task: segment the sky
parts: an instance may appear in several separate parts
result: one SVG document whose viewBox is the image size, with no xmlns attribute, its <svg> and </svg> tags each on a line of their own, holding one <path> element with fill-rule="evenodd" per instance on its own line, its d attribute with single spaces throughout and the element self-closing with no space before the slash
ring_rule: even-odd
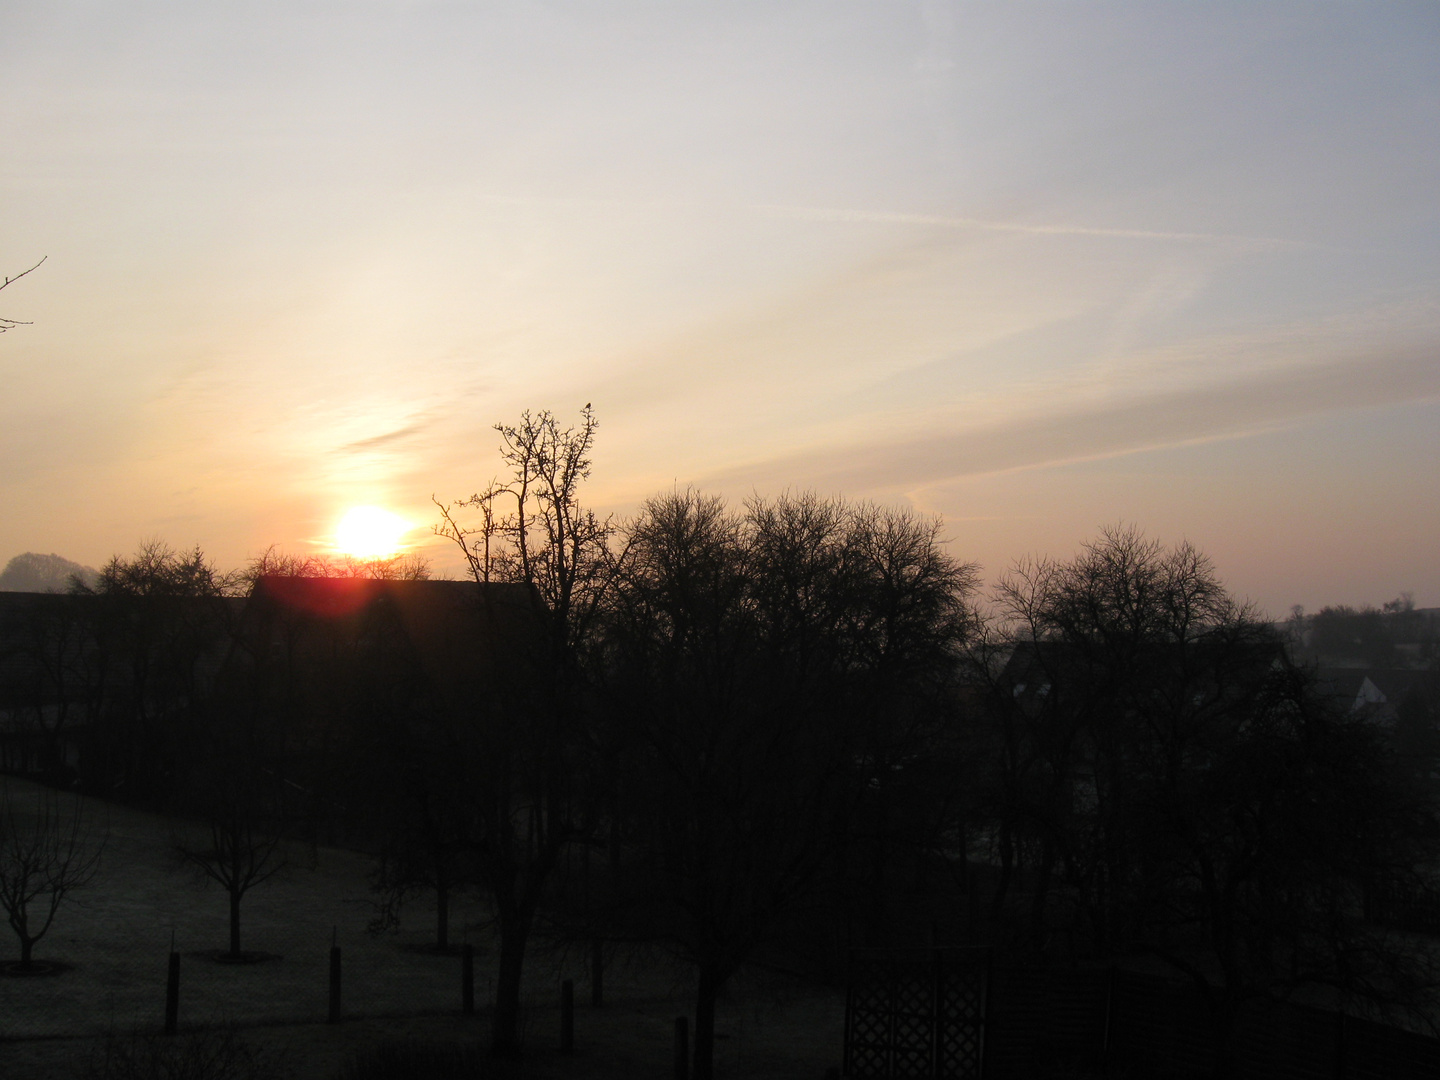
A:
<svg viewBox="0 0 1440 1080">
<path fill-rule="evenodd" d="M 29 322 L 0 336 L 0 562 L 23 551 L 53 552 L 95 566 L 154 537 L 236 567 L 265 548 L 323 552 L 348 507 L 382 505 L 416 524 L 407 539 L 444 569 L 456 561 L 430 530 L 435 506 L 484 488 L 500 469 L 494 425 L 544 408 L 571 422 L 590 401 L 600 422 L 587 502 L 624 518 L 653 494 L 691 485 L 733 501 L 805 489 L 942 516 L 951 551 L 995 578 L 1025 555 L 1071 556 L 1103 527 L 1125 521 L 1170 544 L 1187 538 L 1209 554 L 1231 590 L 1281 617 L 1294 605 L 1381 603 L 1407 590 L 1420 606 L 1440 606 L 1440 4 L 1418 3 L 973 2 L 969 0 L 486 2 L 8 2 L 0 47 L 0 275 L 41 267 L 0 293 L 0 316 Z"/>
</svg>

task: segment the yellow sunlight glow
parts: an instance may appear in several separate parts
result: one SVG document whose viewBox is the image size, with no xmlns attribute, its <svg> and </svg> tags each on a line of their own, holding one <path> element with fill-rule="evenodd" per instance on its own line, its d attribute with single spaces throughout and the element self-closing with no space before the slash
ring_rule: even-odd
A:
<svg viewBox="0 0 1440 1080">
<path fill-rule="evenodd" d="M 411 523 L 391 512 L 375 506 L 359 506 L 347 511 L 336 526 L 335 546 L 340 553 L 359 559 L 389 558 L 399 553 L 401 547 L 400 540 L 412 527 Z"/>
</svg>

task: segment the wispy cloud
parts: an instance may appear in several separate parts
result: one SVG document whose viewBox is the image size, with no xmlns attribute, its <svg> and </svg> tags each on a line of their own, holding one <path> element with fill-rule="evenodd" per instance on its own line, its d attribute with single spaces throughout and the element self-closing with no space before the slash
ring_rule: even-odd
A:
<svg viewBox="0 0 1440 1080">
<path fill-rule="evenodd" d="M 790 219 L 850 223 L 907 225 L 956 230 L 973 230 L 1041 236 L 1069 236 L 1219 244 L 1237 244 L 1256 247 L 1303 248 L 1316 246 L 1304 242 L 1277 238 L 1215 233 L 1131 229 L 1072 224 L 1032 224 L 967 217 L 959 217 L 880 211 L 771 204 L 759 204 L 756 209 L 769 214 Z"/>
<path fill-rule="evenodd" d="M 371 437 L 355 441 L 335 448 L 332 452 L 336 454 L 348 454 L 379 449 L 411 438 L 422 433 L 426 428 L 425 424 L 417 421 L 402 428 Z"/>
<path fill-rule="evenodd" d="M 751 462 L 714 473 L 704 479 L 705 486 L 729 489 L 799 486 L 852 491 L 901 490 L 962 477 L 1029 469 L 1124 455 L 1165 447 L 1238 437 L 1285 427 L 1315 415 L 1440 399 L 1440 357 L 1434 347 L 1278 371 L 1206 387 L 1168 391 L 1016 417 L 998 425 L 973 425 L 954 432 L 936 427 L 916 437 L 825 446 Z"/>
</svg>

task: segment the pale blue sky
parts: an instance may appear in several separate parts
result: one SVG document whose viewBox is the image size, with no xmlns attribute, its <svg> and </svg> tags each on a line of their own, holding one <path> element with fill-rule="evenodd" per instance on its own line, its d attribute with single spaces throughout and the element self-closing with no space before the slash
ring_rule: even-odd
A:
<svg viewBox="0 0 1440 1080">
<path fill-rule="evenodd" d="M 1440 6 L 1432 3 L 640 3 L 49 3 L 10 3 L 0 44 L 0 273 L 47 264 L 0 295 L 0 315 L 34 321 L 0 337 L 0 558 L 35 549 L 95 563 L 150 536 L 202 546 L 230 565 L 274 542 L 295 550 L 323 542 L 347 505 L 378 502 L 430 524 L 429 495 L 467 495 L 495 472 L 493 424 L 542 407 L 568 415 L 592 400 L 602 423 L 592 499 L 622 514 L 659 489 L 694 483 L 737 499 L 797 486 L 910 504 L 945 516 L 955 552 L 995 574 L 1026 553 L 1066 555 L 1101 526 L 1121 520 L 1208 549 L 1233 588 L 1282 614 L 1291 603 L 1382 602 L 1404 589 L 1440 605 Z"/>
</svg>

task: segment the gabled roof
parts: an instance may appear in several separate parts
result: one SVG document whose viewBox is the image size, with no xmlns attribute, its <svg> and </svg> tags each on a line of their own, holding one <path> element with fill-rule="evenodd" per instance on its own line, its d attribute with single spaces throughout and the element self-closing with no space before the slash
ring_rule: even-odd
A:
<svg viewBox="0 0 1440 1080">
<path fill-rule="evenodd" d="M 1368 668 L 1326 667 L 1318 670 L 1318 684 L 1349 711 L 1366 711 L 1382 720 L 1393 720 L 1396 709 L 1407 700 L 1418 700 L 1433 708 L 1440 705 L 1440 673 L 1430 670 L 1403 668 Z"/>
<path fill-rule="evenodd" d="M 360 656 L 371 646 L 379 648 L 389 663 L 404 663 L 437 686 L 471 685 L 517 667 L 532 657 L 544 608 L 535 591 L 524 584 L 269 576 L 257 579 L 248 598 L 187 597 L 152 598 L 159 610 L 183 616 L 179 631 L 202 650 L 197 658 L 207 681 L 227 667 L 235 675 L 244 656 L 257 657 L 283 635 L 290 641 L 298 662 L 317 661 L 339 645 Z M 42 593 L 0 593 L 0 707 L 39 705 L 83 692 L 81 670 L 105 648 L 109 618 L 123 617 L 112 629 L 123 636 L 130 614 L 150 611 L 151 598 L 129 598 L 123 606 L 111 607 L 103 596 Z"/>
<path fill-rule="evenodd" d="M 387 649 L 404 651 L 432 681 L 447 682 L 458 678 L 475 677 L 480 667 L 492 667 L 518 657 L 521 646 L 536 639 L 537 618 L 544 608 L 534 590 L 525 584 L 449 581 L 267 576 L 257 579 L 249 599 L 241 635 L 253 637 L 281 624 L 302 639 L 301 652 L 315 652 L 322 638 L 332 646 L 339 641 L 359 648 L 383 633 Z"/>
</svg>

